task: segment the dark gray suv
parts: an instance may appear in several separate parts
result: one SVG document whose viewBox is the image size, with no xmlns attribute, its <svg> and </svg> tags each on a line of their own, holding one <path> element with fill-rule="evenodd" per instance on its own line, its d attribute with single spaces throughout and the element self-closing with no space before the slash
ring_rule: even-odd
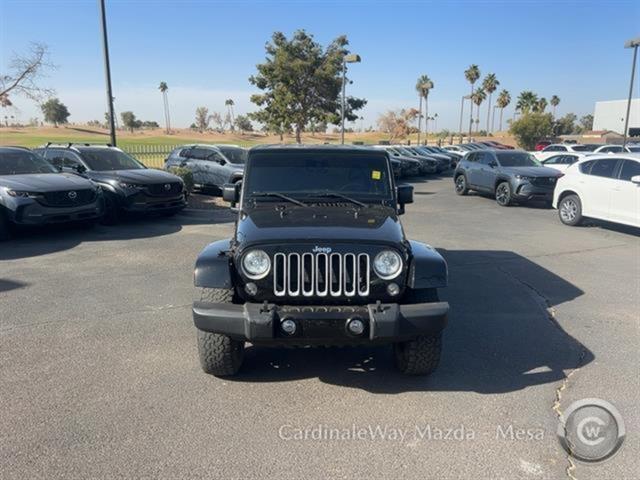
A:
<svg viewBox="0 0 640 480">
<path fill-rule="evenodd" d="M 515 202 L 538 200 L 543 201 L 550 205 L 553 197 L 553 193 L 557 180 L 562 174 L 554 169 L 542 166 L 532 155 L 525 151 L 509 150 L 502 151 L 488 150 L 468 152 L 459 163 L 454 174 L 455 190 L 458 195 L 465 195 L 471 190 L 494 195 L 498 204 L 502 206 L 508 206 Z"/>
</svg>

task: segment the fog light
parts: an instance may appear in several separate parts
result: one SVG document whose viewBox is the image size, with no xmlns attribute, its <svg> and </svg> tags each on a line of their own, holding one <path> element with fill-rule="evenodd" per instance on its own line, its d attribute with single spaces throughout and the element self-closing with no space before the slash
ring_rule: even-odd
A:
<svg viewBox="0 0 640 480">
<path fill-rule="evenodd" d="M 355 335 L 361 335 L 364 331 L 365 326 L 364 325 L 363 321 L 357 318 L 354 318 L 349 321 L 347 325 L 349 332 Z"/>
<path fill-rule="evenodd" d="M 256 284 L 252 282 L 250 282 L 245 285 L 245 292 L 250 295 L 253 296 L 257 294 L 258 289 Z"/>
<path fill-rule="evenodd" d="M 390 283 L 387 287 L 387 291 L 389 295 L 394 296 L 398 295 L 400 292 L 400 287 L 395 283 Z"/>
<path fill-rule="evenodd" d="M 296 322 L 290 319 L 283 319 L 281 323 L 281 327 L 282 331 L 288 335 L 293 335 L 296 331 L 297 327 Z"/>
</svg>

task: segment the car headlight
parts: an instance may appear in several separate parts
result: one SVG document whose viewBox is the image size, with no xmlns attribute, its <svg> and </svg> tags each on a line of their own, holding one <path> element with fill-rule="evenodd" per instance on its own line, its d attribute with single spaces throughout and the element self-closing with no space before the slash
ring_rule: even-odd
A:
<svg viewBox="0 0 640 480">
<path fill-rule="evenodd" d="M 41 196 L 41 194 L 33 192 L 26 191 L 8 190 L 7 189 L 7 193 L 9 196 L 23 198 L 37 198 Z"/>
<path fill-rule="evenodd" d="M 399 254 L 390 250 L 384 250 L 377 254 L 374 260 L 373 266 L 376 273 L 381 279 L 388 280 L 394 278 L 400 274 L 402 267 L 402 260 Z"/>
<path fill-rule="evenodd" d="M 520 175 L 515 175 L 515 178 L 519 180 L 528 181 L 534 180 L 533 179 L 533 177 L 526 176 Z"/>
<path fill-rule="evenodd" d="M 269 273 L 271 265 L 269 256 L 263 250 L 252 250 L 244 255 L 242 262 L 243 270 L 247 277 L 255 280 L 263 278 Z"/>
</svg>

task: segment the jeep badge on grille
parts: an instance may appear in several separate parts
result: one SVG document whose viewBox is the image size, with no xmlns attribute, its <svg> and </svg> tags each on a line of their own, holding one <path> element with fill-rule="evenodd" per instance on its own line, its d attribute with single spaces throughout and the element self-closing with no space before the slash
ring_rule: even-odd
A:
<svg viewBox="0 0 640 480">
<path fill-rule="evenodd" d="M 330 247 L 321 247 L 316 245 L 313 249 L 312 252 L 315 253 L 324 253 L 328 254 L 332 252 L 332 248 Z"/>
</svg>

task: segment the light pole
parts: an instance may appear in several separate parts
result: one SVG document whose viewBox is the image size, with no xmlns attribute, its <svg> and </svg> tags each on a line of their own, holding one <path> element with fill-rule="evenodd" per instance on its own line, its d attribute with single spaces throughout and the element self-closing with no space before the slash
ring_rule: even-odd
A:
<svg viewBox="0 0 640 480">
<path fill-rule="evenodd" d="M 345 122 L 346 83 L 346 63 L 357 63 L 361 62 L 361 57 L 356 54 L 350 54 L 344 56 L 343 60 L 342 83 L 342 91 L 341 114 L 341 144 L 345 145 L 344 144 Z"/>
<path fill-rule="evenodd" d="M 105 7 L 105 3 L 104 0 L 98 0 L 100 9 L 103 41 L 103 50 L 105 69 L 107 95 L 109 119 L 110 136 L 111 140 L 111 145 L 116 146 L 116 138 L 114 118 L 113 100 L 111 80 L 109 54 Z"/>
<path fill-rule="evenodd" d="M 464 101 L 467 99 L 471 99 L 471 95 L 463 95 L 461 101 L 461 105 L 460 120 L 459 129 L 461 140 L 461 144 L 462 142 L 463 135 L 462 131 L 463 121 L 463 117 Z"/>
<path fill-rule="evenodd" d="M 437 125 L 438 113 L 435 113 L 434 116 L 434 132 L 437 133 Z"/>
<path fill-rule="evenodd" d="M 625 146 L 626 147 L 631 103 L 632 99 L 634 79 L 636 66 L 637 54 L 638 46 L 640 46 L 640 36 L 624 43 L 625 48 L 633 48 L 634 52 L 633 55 L 631 77 L 630 83 L 629 94 L 627 105 L 626 113 L 624 130 L 623 135 L 623 150 Z"/>
</svg>

